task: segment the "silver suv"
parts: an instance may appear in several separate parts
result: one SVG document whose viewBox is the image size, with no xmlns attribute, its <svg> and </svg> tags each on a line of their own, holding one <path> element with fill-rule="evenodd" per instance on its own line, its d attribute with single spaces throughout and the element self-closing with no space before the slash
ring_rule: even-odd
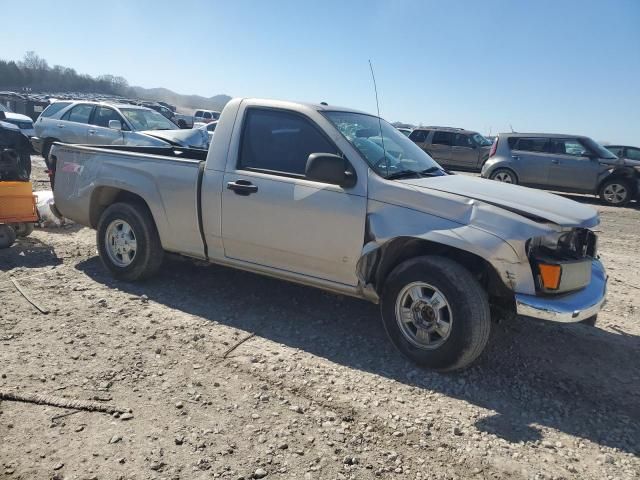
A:
<svg viewBox="0 0 640 480">
<path fill-rule="evenodd" d="M 35 136 L 31 141 L 35 150 L 47 158 L 52 144 L 57 141 L 74 144 L 149 146 L 167 147 L 171 145 L 186 147 L 206 148 L 208 144 L 208 136 L 197 130 L 181 130 L 172 122 L 156 111 L 145 107 L 127 104 L 81 101 L 63 101 L 53 103 L 46 108 L 35 123 Z"/>
<path fill-rule="evenodd" d="M 488 157 L 491 142 L 480 134 L 476 132 L 460 128 L 442 127 L 418 127 L 411 132 L 409 138 L 441 165 L 446 168 L 474 171 L 480 171 L 483 163 Z"/>
<path fill-rule="evenodd" d="M 635 197 L 639 189 L 640 170 L 621 159 L 588 137 L 571 135 L 534 133 L 503 133 L 496 136 L 488 158 L 482 169 L 482 177 L 504 182 L 563 192 L 599 195 L 604 202 L 610 205 L 621 206 L 625 205 Z"/>
</svg>

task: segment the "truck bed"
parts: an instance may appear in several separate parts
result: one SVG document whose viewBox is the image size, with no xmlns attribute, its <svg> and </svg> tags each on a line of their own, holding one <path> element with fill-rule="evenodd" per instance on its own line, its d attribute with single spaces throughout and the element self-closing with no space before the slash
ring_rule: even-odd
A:
<svg viewBox="0 0 640 480">
<path fill-rule="evenodd" d="M 51 159 L 56 162 L 55 199 L 57 208 L 66 217 L 80 224 L 95 228 L 99 217 L 104 208 L 122 195 L 134 194 L 146 203 L 154 219 L 165 250 L 178 252 L 204 259 L 204 247 L 199 227 L 198 184 L 207 151 L 196 149 L 173 147 L 93 146 L 54 144 L 51 151 Z"/>
</svg>

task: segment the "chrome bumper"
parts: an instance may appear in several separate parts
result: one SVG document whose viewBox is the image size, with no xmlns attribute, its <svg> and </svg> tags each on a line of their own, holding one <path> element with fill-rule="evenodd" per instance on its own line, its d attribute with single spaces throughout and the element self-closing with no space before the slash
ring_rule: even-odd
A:
<svg viewBox="0 0 640 480">
<path fill-rule="evenodd" d="M 607 282 L 607 275 L 601 262 L 593 259 L 590 283 L 579 291 L 554 297 L 519 294 L 515 294 L 516 310 L 518 315 L 559 322 L 568 323 L 578 322 L 597 314 L 600 310 L 605 301 Z"/>
</svg>

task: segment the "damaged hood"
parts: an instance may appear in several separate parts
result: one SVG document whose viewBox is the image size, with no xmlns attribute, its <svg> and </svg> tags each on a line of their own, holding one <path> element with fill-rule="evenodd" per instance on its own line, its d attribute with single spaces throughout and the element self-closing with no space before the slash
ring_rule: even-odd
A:
<svg viewBox="0 0 640 480">
<path fill-rule="evenodd" d="M 464 175 L 445 175 L 445 176 L 414 179 L 403 179 L 398 182 L 420 189 L 425 189 L 444 192 L 480 201 L 515 213 L 539 222 L 550 222 L 563 227 L 580 227 L 591 228 L 599 224 L 598 212 L 590 207 L 560 196 L 533 189 Z"/>
<path fill-rule="evenodd" d="M 155 138 L 157 138 L 182 147 L 201 148 L 208 149 L 208 135 L 206 138 L 199 129 L 176 129 L 174 130 L 149 130 L 140 132 Z"/>
</svg>

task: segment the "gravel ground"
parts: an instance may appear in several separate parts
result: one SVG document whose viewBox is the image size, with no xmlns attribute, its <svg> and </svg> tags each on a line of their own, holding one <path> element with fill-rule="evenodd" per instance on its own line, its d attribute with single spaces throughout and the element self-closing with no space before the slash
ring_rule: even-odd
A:
<svg viewBox="0 0 640 480">
<path fill-rule="evenodd" d="M 96 255 L 95 233 L 85 228 L 40 229 L 0 254 L 0 390 L 91 400 L 132 410 L 118 416 L 8 401 L 0 402 L 0 478 L 15 479 L 272 479 L 360 479 L 377 478 L 420 479 L 504 478 L 549 479 L 636 479 L 640 477 L 640 281 L 637 271 L 640 208 L 604 208 L 594 199 L 576 197 L 601 211 L 600 250 L 610 276 L 609 298 L 596 329 L 581 325 L 558 325 L 522 319 L 494 325 L 489 348 L 473 368 L 458 374 L 446 375 L 420 370 L 399 356 L 386 339 L 376 305 L 239 271 L 169 258 L 160 276 L 140 285 L 116 282 L 104 272 Z M 50 314 L 41 314 L 18 293 L 9 279 L 15 279 Z M 41 161 L 35 161 L 35 188 L 47 188 Z"/>
</svg>

